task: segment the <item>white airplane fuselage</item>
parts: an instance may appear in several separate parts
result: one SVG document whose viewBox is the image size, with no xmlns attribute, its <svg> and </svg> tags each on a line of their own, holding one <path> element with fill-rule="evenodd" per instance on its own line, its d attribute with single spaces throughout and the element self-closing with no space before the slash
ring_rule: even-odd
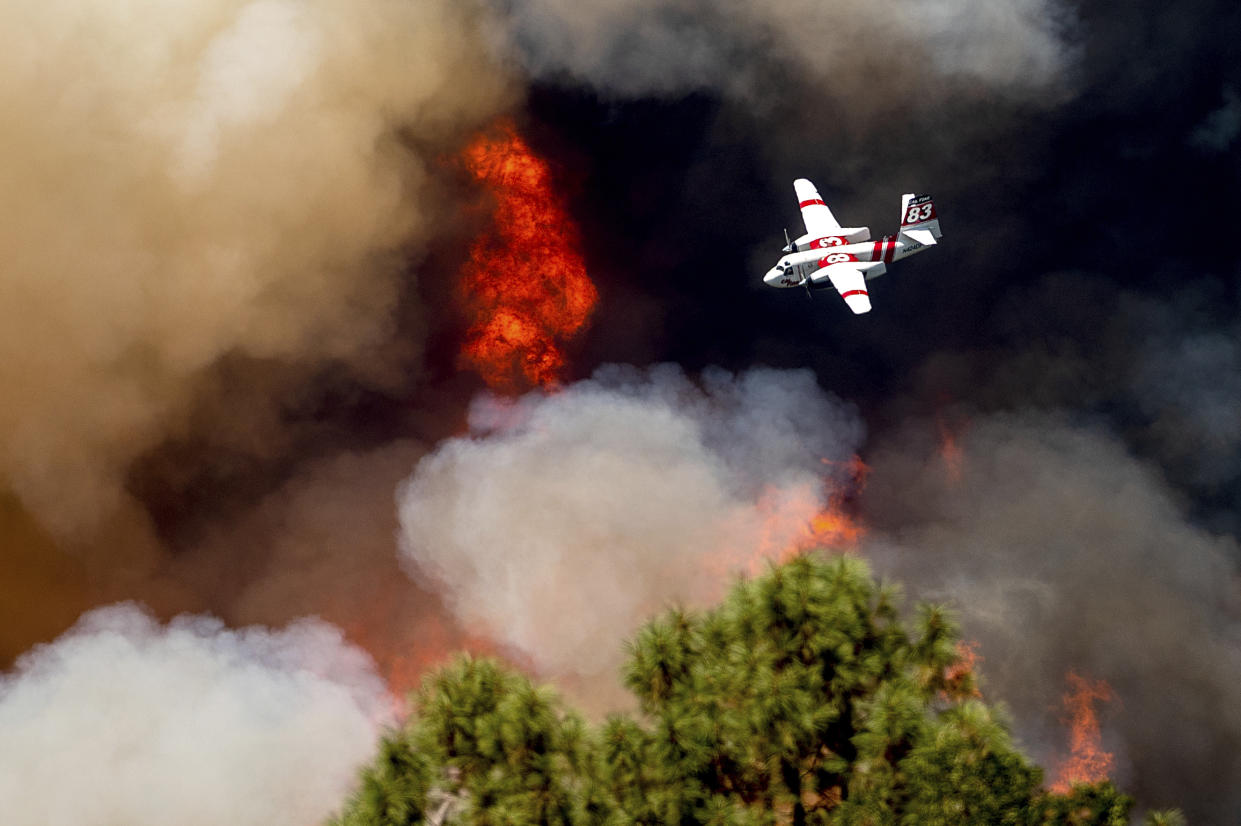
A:
<svg viewBox="0 0 1241 826">
<path fill-rule="evenodd" d="M 808 277 L 811 287 L 832 287 L 825 268 L 832 264 L 848 262 L 862 263 L 873 262 L 891 263 L 929 248 L 909 237 L 884 236 L 881 240 L 849 243 L 847 236 L 829 236 L 811 240 L 806 249 L 802 237 L 793 245 L 798 251 L 786 253 L 764 277 L 765 284 L 777 287 L 800 287 Z M 883 273 L 883 268 L 876 268 L 874 275 L 867 275 L 867 280 Z"/>
<path fill-rule="evenodd" d="M 931 196 L 908 193 L 902 196 L 900 225 L 897 233 L 871 242 L 868 227 L 845 227 L 839 223 L 809 180 L 800 177 L 793 184 L 807 233 L 790 242 L 787 236 L 782 258 L 764 275 L 764 283 L 774 287 L 835 288 L 853 314 L 862 314 L 871 311 L 870 293 L 866 282 L 885 273 L 887 265 L 937 244 L 942 235 L 938 218 Z"/>
</svg>

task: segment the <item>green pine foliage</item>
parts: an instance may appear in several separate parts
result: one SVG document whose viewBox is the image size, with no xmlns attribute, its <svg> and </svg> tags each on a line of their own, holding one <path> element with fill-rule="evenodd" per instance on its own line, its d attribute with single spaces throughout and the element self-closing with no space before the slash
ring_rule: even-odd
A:
<svg viewBox="0 0 1241 826">
<path fill-rule="evenodd" d="M 422 823 L 432 774 L 432 765 L 428 755 L 418 752 L 403 732 L 393 732 L 381 740 L 378 754 L 374 761 L 362 771 L 359 787 L 344 814 L 333 821 L 334 826 L 406 826 Z"/>
<path fill-rule="evenodd" d="M 919 606 L 911 623 L 901 621 L 898 592 L 877 585 L 864 561 L 804 555 L 736 586 L 721 605 L 705 612 L 670 611 L 643 626 L 629 645 L 623 680 L 639 701 L 639 716 L 614 715 L 597 727 L 588 727 L 550 692 L 495 662 L 464 657 L 429 676 L 415 699 L 417 711 L 402 731 L 390 733 L 335 826 L 392 826 L 417 823 L 494 825 L 613 826 L 672 824 L 679 826 L 835 826 L 1119 826 L 1127 824 L 1132 801 L 1108 783 L 1076 786 L 1067 796 L 1044 791 L 1042 772 L 1015 748 L 1003 715 L 977 699 L 972 675 L 959 670 L 958 630 L 950 612 L 941 606 Z M 1175 811 L 1148 815 L 1147 823 L 1185 825 Z"/>
</svg>

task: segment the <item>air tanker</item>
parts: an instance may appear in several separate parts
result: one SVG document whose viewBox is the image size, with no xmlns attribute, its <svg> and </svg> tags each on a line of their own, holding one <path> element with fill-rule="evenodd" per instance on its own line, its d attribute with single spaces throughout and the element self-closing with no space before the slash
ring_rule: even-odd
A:
<svg viewBox="0 0 1241 826">
<path fill-rule="evenodd" d="M 930 195 L 906 194 L 902 196 L 902 218 L 898 233 L 871 242 L 869 229 L 865 227 L 842 228 L 809 179 L 796 179 L 794 185 L 806 230 L 805 234 L 792 241 L 785 230 L 785 253 L 763 279 L 767 285 L 780 288 L 803 287 L 807 290 L 835 288 L 854 314 L 868 313 L 872 309 L 866 282 L 886 273 L 886 265 L 924 250 L 936 244 L 942 236 L 936 211 Z"/>
</svg>

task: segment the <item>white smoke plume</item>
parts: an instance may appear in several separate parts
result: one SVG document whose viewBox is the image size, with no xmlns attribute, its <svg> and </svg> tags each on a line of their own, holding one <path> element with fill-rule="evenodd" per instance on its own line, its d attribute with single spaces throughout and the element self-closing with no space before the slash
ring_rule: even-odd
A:
<svg viewBox="0 0 1241 826">
<path fill-rule="evenodd" d="M 828 502 L 823 480 L 834 462 L 849 458 L 862 436 L 856 413 L 820 389 L 810 372 L 757 369 L 738 375 L 709 371 L 697 387 L 672 365 L 645 370 L 612 367 L 552 395 L 531 394 L 514 403 L 483 397 L 470 410 L 470 436 L 450 439 L 424 458 L 397 493 L 402 549 L 415 574 L 442 584 L 448 605 L 464 624 L 522 652 L 543 675 L 585 679 L 601 689 L 615 686 L 623 641 L 643 620 L 674 601 L 692 602 L 718 596 L 730 575 L 751 565 L 764 544 L 778 551 Z"/>
<path fill-rule="evenodd" d="M 775 76 L 758 71 L 761 67 L 784 66 L 818 93 L 809 106 L 828 98 L 851 100 L 858 108 L 868 108 L 865 93 L 902 101 L 938 99 L 953 85 L 980 84 L 1013 92 L 1037 92 L 1061 83 L 1072 61 L 1073 49 L 1066 35 L 1072 18 L 1059 0 L 935 0 L 884 0 L 877 2 L 798 0 L 774 4 L 743 0 L 508 0 L 502 3 L 514 49 L 534 74 L 552 78 L 564 73 L 616 94 L 679 93 L 698 89 L 721 90 L 759 102 L 774 95 Z"/>
<path fill-rule="evenodd" d="M 1102 711 L 1104 747 L 1117 753 L 1116 780 L 1150 806 L 1183 806 L 1201 822 L 1222 822 L 1241 805 L 1241 792 L 1220 793 L 1217 779 L 1241 774 L 1241 715 L 1234 697 L 1241 677 L 1241 593 L 1235 540 L 1195 527 L 1160 477 L 1107 435 L 1046 416 L 995 415 L 971 422 L 958 437 L 958 473 L 954 475 L 936 453 L 936 429 L 910 426 L 903 437 L 867 454 L 874 468 L 864 501 L 874 533 L 863 552 L 920 598 L 952 601 L 962 613 L 965 635 L 981 642 L 984 696 L 1012 706 L 1020 733 L 1044 765 L 1052 766 L 1067 750 L 1066 733 L 1059 717 L 1064 675 L 1070 669 L 1110 683 L 1118 699 Z"/>
<path fill-rule="evenodd" d="M 344 799 L 360 763 L 369 758 L 390 703 L 366 653 L 344 643 L 338 630 L 317 620 L 305 620 L 278 632 L 256 627 L 228 631 L 208 616 L 181 616 L 165 627 L 130 603 L 89 612 L 66 635 L 23 656 L 14 671 L 0 677 L 0 729 L 5 733 L 0 755 L 0 794 L 6 826 L 154 826 L 173 822 L 193 826 L 309 826 L 321 822 Z"/>
<path fill-rule="evenodd" d="M 427 188 L 427 159 L 496 112 L 506 96 L 503 76 L 487 58 L 470 3 L 396 0 L 198 0 L 136 4 L 54 0 L 0 6 L 0 189 L 0 259 L 0 487 L 10 486 L 47 524 L 62 530 L 89 524 L 116 504 L 125 467 L 133 457 L 184 424 L 184 407 L 206 369 L 227 353 L 307 365 L 342 363 L 361 374 L 372 368 L 391 332 L 403 253 L 423 238 L 437 209 Z"/>
</svg>

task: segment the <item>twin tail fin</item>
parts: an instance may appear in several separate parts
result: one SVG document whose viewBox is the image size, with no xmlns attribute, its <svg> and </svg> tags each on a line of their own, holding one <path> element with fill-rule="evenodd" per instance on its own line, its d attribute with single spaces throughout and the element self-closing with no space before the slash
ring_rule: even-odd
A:
<svg viewBox="0 0 1241 826">
<path fill-rule="evenodd" d="M 910 193 L 902 196 L 902 215 L 899 235 L 906 237 L 924 246 L 933 246 L 942 236 L 936 210 L 931 195 L 918 195 Z"/>
</svg>

